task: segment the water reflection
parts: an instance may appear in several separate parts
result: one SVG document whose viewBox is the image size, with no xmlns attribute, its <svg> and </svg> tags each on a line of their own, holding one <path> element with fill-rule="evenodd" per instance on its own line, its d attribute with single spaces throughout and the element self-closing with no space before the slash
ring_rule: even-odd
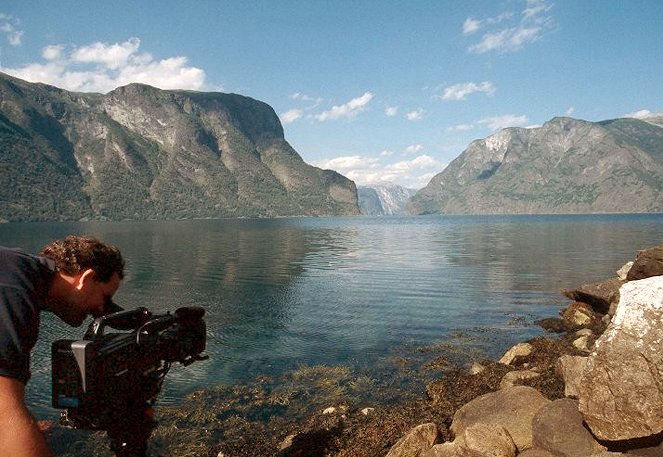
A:
<svg viewBox="0 0 663 457">
<path fill-rule="evenodd" d="M 176 401 L 186 393 L 207 386 L 240 382 L 260 374 L 276 374 L 305 365 L 344 364 L 370 368 L 376 359 L 401 346 L 446 343 L 478 328 L 492 328 L 490 339 L 476 339 L 460 344 L 471 344 L 488 355 L 495 355 L 512 343 L 538 333 L 537 327 L 513 326 L 515 317 L 531 323 L 538 317 L 555 315 L 564 300 L 559 289 L 609 276 L 640 249 L 659 244 L 663 215 L 593 216 L 346 218 L 93 223 L 0 224 L 0 243 L 36 252 L 44 243 L 71 233 L 91 234 L 120 247 L 127 261 L 127 275 L 116 301 L 129 307 L 146 306 L 157 313 L 197 304 L 207 310 L 209 362 L 174 368 L 165 385 L 164 401 Z M 70 329 L 51 316 L 44 316 L 41 339 L 35 351 L 29 401 L 40 415 L 48 412 L 50 377 L 50 342 L 56 338 L 81 336 L 83 329 Z"/>
</svg>

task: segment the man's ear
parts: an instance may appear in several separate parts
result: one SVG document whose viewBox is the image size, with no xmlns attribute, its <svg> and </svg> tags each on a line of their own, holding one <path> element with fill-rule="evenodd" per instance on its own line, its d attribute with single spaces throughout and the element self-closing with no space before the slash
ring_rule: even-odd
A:
<svg viewBox="0 0 663 457">
<path fill-rule="evenodd" d="M 89 281 L 94 280 L 96 275 L 95 271 L 91 269 L 86 269 L 88 270 L 83 271 L 78 278 L 75 283 L 75 287 L 79 290 L 83 289 L 89 282 Z"/>
</svg>

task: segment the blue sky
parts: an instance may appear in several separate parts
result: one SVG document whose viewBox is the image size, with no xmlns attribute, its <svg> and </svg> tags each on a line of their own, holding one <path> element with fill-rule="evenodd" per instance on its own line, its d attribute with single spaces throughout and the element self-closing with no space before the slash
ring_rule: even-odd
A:
<svg viewBox="0 0 663 457">
<path fill-rule="evenodd" d="M 50 1 L 28 0 L 0 3 L 0 71 L 34 82 L 45 82 L 68 90 L 103 93 L 132 82 L 142 82 L 166 89 L 188 89 L 237 93 L 269 103 L 281 118 L 287 139 L 307 163 L 337 170 L 361 185 L 391 182 L 420 189 L 475 139 L 488 137 L 504 126 L 536 127 L 558 115 L 596 121 L 627 116 L 640 117 L 663 112 L 663 1 L 636 0 L 377 1 L 321 0 L 237 1 Z"/>
</svg>

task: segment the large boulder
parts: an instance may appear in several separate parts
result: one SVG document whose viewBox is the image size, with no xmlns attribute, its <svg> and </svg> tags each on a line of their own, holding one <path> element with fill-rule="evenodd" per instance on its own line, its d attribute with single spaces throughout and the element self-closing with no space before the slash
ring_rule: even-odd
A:
<svg viewBox="0 0 663 457">
<path fill-rule="evenodd" d="M 606 450 L 606 448 L 599 444 L 591 434 L 583 425 L 583 418 L 578 410 L 578 404 L 576 400 L 568 399 L 558 399 L 543 407 L 534 417 L 532 423 L 534 446 L 547 450 L 556 455 L 562 455 L 566 457 L 585 457 Z"/>
<path fill-rule="evenodd" d="M 530 386 L 516 386 L 480 396 L 461 407 L 454 415 L 450 429 L 454 434 L 459 445 L 464 448 L 463 437 L 466 429 L 478 423 L 498 425 L 504 427 L 513 440 L 519 452 L 532 446 L 532 418 L 543 407 L 551 402 L 539 392 Z"/>
<path fill-rule="evenodd" d="M 661 245 L 656 247 L 644 250 L 638 252 L 636 259 L 627 274 L 626 279 L 630 281 L 635 280 L 644 279 L 650 277 L 663 275 L 663 245 Z"/>
<path fill-rule="evenodd" d="M 606 314 L 610 312 L 612 307 L 619 301 L 619 289 L 626 282 L 616 277 L 599 282 L 583 285 L 576 289 L 569 289 L 563 290 L 563 294 L 572 300 L 585 303 L 591 306 L 594 311 L 601 314 Z"/>
<path fill-rule="evenodd" d="M 428 423 L 417 426 L 411 430 L 404 436 L 391 448 L 386 457 L 418 457 L 432 448 L 437 436 L 437 426 L 433 423 Z"/>
<path fill-rule="evenodd" d="M 579 409 L 594 435 L 603 440 L 625 440 L 650 436 L 663 431 L 663 328 L 663 275 L 625 283 L 620 290 L 620 300 L 610 326 L 595 343 L 594 351 L 588 358 L 579 389 Z"/>
</svg>

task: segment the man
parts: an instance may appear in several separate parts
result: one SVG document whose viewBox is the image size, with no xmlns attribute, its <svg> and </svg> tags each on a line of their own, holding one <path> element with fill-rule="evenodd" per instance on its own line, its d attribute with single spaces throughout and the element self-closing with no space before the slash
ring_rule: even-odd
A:
<svg viewBox="0 0 663 457">
<path fill-rule="evenodd" d="M 71 326 L 80 326 L 88 315 L 96 317 L 121 309 L 111 301 L 119 286 L 124 273 L 124 262 L 118 248 L 103 243 L 92 237 L 69 236 L 62 240 L 52 242 L 42 249 L 39 256 L 33 256 L 16 249 L 0 248 L 0 456 L 25 457 L 53 456 L 44 437 L 24 402 L 24 388 L 30 377 L 29 355 L 37 340 L 40 311 L 50 311 Z"/>
</svg>

